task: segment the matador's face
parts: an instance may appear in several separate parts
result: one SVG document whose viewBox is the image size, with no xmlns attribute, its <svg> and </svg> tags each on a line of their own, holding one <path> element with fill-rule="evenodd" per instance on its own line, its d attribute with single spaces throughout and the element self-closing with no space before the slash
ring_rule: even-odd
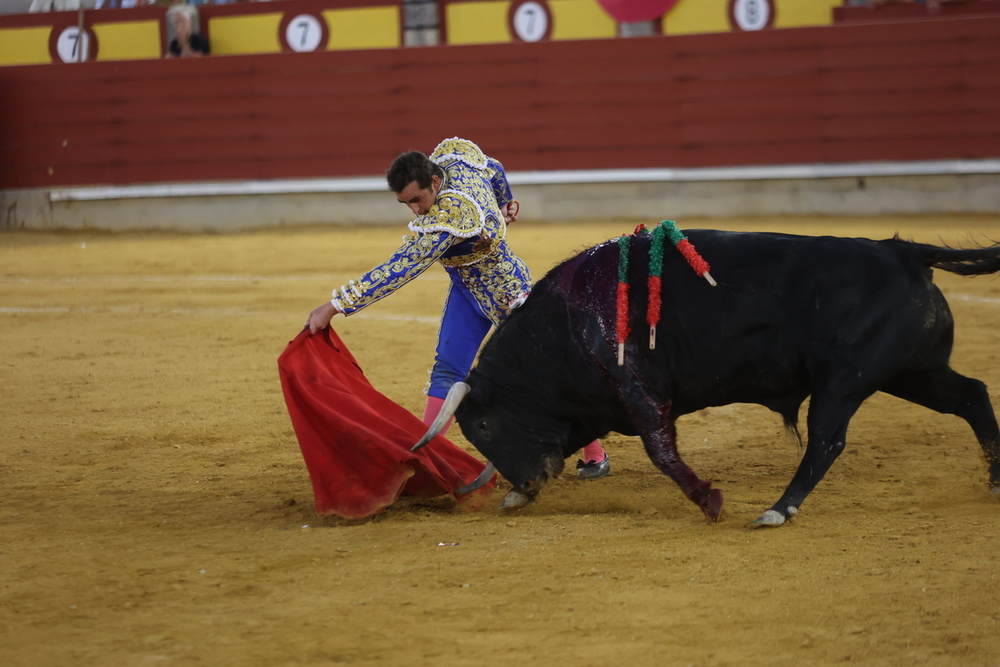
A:
<svg viewBox="0 0 1000 667">
<path fill-rule="evenodd" d="M 441 187 L 441 179 L 436 175 L 432 176 L 430 187 L 426 188 L 421 188 L 416 180 L 412 181 L 397 194 L 398 201 L 408 206 L 415 215 L 426 215 L 431 207 L 435 202 Z"/>
</svg>

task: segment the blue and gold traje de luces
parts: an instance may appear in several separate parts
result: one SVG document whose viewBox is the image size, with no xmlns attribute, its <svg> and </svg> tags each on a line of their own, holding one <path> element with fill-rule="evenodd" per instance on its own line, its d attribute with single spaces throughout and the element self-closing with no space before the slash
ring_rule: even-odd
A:
<svg viewBox="0 0 1000 667">
<path fill-rule="evenodd" d="M 473 142 L 453 137 L 440 143 L 429 158 L 444 169 L 446 175 L 437 199 L 425 215 L 419 216 L 408 225 L 412 235 L 404 236 L 404 243 L 390 258 L 358 279 L 334 291 L 332 303 L 347 316 L 386 296 L 419 275 L 435 262 L 440 262 L 453 279 L 466 285 L 487 317 L 496 325 L 526 296 L 531 284 L 529 272 L 523 261 L 511 252 L 505 240 L 506 226 L 500 209 L 513 199 L 502 165 L 486 155 Z"/>
</svg>

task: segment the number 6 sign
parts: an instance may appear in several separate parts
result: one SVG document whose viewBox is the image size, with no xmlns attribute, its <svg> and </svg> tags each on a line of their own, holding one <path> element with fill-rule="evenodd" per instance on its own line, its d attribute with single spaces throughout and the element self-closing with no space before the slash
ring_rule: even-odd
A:
<svg viewBox="0 0 1000 667">
<path fill-rule="evenodd" d="M 729 12 L 730 24 L 734 29 L 742 31 L 754 31 L 772 27 L 774 22 L 775 14 L 774 0 L 730 0 Z"/>
</svg>

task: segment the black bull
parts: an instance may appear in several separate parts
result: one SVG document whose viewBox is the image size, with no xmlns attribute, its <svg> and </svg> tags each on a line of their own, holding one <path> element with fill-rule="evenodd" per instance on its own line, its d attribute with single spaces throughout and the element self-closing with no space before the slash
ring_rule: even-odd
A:
<svg viewBox="0 0 1000 667">
<path fill-rule="evenodd" d="M 662 311 L 654 349 L 649 349 L 646 315 L 649 236 L 633 236 L 629 265 L 631 335 L 627 339 L 624 365 L 618 366 L 615 336 L 619 246 L 612 241 L 594 247 L 552 269 L 485 346 L 463 389 L 469 392 L 454 411 L 463 433 L 514 487 L 504 506 L 519 506 L 534 499 L 549 478 L 560 475 L 565 459 L 589 442 L 612 431 L 640 436 L 649 458 L 713 521 L 722 509 L 722 494 L 688 467 L 677 452 L 675 419 L 699 409 L 736 403 L 759 403 L 780 414 L 797 438 L 798 408 L 811 395 L 807 419 L 808 442 L 796 473 L 780 499 L 754 522 L 759 525 L 777 525 L 792 517 L 843 450 L 849 421 L 865 399 L 879 390 L 943 413 L 958 415 L 970 424 L 985 454 L 991 489 L 1000 492 L 1000 451 L 997 424 L 985 385 L 949 368 L 954 322 L 944 296 L 932 282 L 932 267 L 970 276 L 1000 271 L 1000 247 L 953 249 L 901 241 L 695 230 L 686 233 L 712 268 L 717 288 L 695 275 L 675 249 L 666 246 L 662 279 Z"/>
</svg>

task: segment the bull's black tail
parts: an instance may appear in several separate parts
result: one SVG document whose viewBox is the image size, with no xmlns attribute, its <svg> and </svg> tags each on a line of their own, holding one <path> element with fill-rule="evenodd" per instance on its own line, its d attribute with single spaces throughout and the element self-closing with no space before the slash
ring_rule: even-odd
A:
<svg viewBox="0 0 1000 667">
<path fill-rule="evenodd" d="M 1000 243 L 972 248 L 953 248 L 913 243 L 911 247 L 920 262 L 926 266 L 936 268 L 960 275 L 984 275 L 1000 272 Z"/>
</svg>

